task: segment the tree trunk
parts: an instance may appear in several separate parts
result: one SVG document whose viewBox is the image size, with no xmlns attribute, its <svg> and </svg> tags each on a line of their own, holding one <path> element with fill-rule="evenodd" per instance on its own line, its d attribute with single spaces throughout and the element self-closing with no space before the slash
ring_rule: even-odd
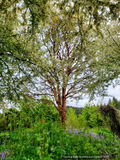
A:
<svg viewBox="0 0 120 160">
<path fill-rule="evenodd" d="M 62 106 L 58 108 L 61 110 L 59 110 L 60 120 L 63 128 L 64 124 L 65 126 L 65 130 L 67 127 L 67 125 L 65 125 L 67 121 L 66 114 L 66 103 L 62 104 L 64 105 L 60 105 Z"/>
<path fill-rule="evenodd" d="M 66 98 L 65 93 L 66 89 L 62 88 L 62 109 L 61 120 L 62 126 L 63 128 L 64 124 L 66 129 L 67 127 L 65 124 L 66 124 L 67 120 L 66 115 Z"/>
</svg>

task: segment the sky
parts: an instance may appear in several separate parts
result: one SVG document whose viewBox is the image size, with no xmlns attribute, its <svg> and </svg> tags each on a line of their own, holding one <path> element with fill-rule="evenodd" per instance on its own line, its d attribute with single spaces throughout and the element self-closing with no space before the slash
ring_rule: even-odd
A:
<svg viewBox="0 0 120 160">
<path fill-rule="evenodd" d="M 110 97 L 110 96 L 102 98 L 103 97 L 95 97 L 97 98 L 90 103 L 90 104 L 96 104 L 94 105 L 100 104 L 98 105 L 103 104 L 107 104 L 109 100 L 109 98 L 111 98 L 111 101 L 114 96 L 119 102 L 120 100 L 120 85 L 118 85 L 114 88 L 113 89 L 112 84 L 108 89 L 107 93 L 109 93 L 107 94 L 112 96 Z M 67 106 L 80 107 L 84 108 L 86 104 L 88 104 L 89 103 L 89 99 L 87 97 L 83 97 L 85 98 L 79 101 L 78 102 L 77 104 L 75 100 L 70 101 L 72 100 L 70 99 L 68 99 L 66 105 Z M 2 109 L 0 109 L 0 113 L 2 113 Z M 10 108 L 9 106 L 8 108 Z"/>
<path fill-rule="evenodd" d="M 100 103 L 104 104 L 107 104 L 109 99 L 110 98 L 112 99 L 113 97 L 113 96 L 118 100 L 120 101 L 120 85 L 119 85 L 114 88 L 113 89 L 112 84 L 108 89 L 107 93 L 112 96 L 112 97 L 109 96 L 109 97 L 103 97 L 105 98 L 99 97 L 95 97 L 97 98 L 90 103 L 94 104 L 97 105 L 98 104 L 102 104 Z M 70 99 L 66 105 L 68 106 L 79 107 L 85 107 L 86 103 L 87 104 L 89 100 L 86 96 L 85 99 L 81 100 L 76 104 L 76 101 L 74 100 L 73 99 L 72 103 Z"/>
</svg>

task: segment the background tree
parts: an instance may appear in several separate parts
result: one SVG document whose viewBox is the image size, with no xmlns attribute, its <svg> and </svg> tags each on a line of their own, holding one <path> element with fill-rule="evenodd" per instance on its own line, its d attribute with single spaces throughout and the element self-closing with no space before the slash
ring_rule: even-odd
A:
<svg viewBox="0 0 120 160">
<path fill-rule="evenodd" d="M 98 112 L 97 111 L 99 107 L 97 104 L 97 106 L 93 105 L 86 104 L 85 108 L 83 109 L 82 114 L 86 121 L 87 126 L 91 127 L 91 128 L 95 127 L 102 126 L 106 125 L 104 120 L 103 116 L 100 116 L 102 115 Z"/>
<path fill-rule="evenodd" d="M 108 104 L 112 106 L 113 107 L 112 105 L 113 103 L 115 108 L 120 110 L 120 101 L 118 101 L 114 96 L 112 100 L 110 99 L 109 98 Z"/>
<path fill-rule="evenodd" d="M 120 136 L 120 110 L 116 109 L 108 104 L 108 105 L 101 106 L 100 105 L 99 110 L 103 116 L 105 121 L 107 122 L 108 126 L 110 126 L 111 131 L 115 133 L 119 136 Z"/>
<path fill-rule="evenodd" d="M 76 129 L 84 128 L 86 125 L 86 121 L 84 117 L 80 114 L 79 114 L 78 118 L 77 116 L 74 109 L 73 108 L 69 108 L 67 111 L 67 127 L 71 128 L 72 127 Z"/>
<path fill-rule="evenodd" d="M 69 108 L 73 108 L 71 109 L 75 110 L 75 112 L 77 116 L 78 118 L 80 113 L 81 114 L 82 114 L 82 110 L 85 108 L 81 107 L 76 107 L 70 106 L 66 106 L 66 114 L 68 112 Z"/>
</svg>

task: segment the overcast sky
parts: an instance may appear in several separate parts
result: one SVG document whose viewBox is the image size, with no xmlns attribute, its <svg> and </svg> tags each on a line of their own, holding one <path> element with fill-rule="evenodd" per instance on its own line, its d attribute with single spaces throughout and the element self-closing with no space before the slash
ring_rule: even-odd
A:
<svg viewBox="0 0 120 160">
<path fill-rule="evenodd" d="M 116 86 L 114 89 L 111 85 L 108 89 L 108 94 L 115 97 L 117 100 L 120 100 L 120 85 Z M 86 97 L 85 99 L 81 100 L 76 104 L 76 102 L 74 99 L 71 103 L 71 100 L 68 101 L 67 106 L 80 107 L 85 107 L 85 104 L 88 103 L 89 99 Z M 100 104 L 102 102 L 103 105 L 104 103 L 107 104 L 109 99 L 110 98 L 112 99 L 112 97 L 105 97 L 104 98 L 103 100 L 102 97 L 97 97 L 96 100 L 92 101 L 93 104 Z"/>
</svg>

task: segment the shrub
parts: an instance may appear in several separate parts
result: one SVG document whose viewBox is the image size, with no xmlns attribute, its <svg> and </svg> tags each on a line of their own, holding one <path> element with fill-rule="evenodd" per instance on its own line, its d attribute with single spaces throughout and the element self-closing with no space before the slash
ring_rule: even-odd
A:
<svg viewBox="0 0 120 160">
<path fill-rule="evenodd" d="M 85 127 L 86 125 L 86 121 L 84 117 L 84 115 L 83 117 L 80 113 L 78 119 L 78 127 L 81 128 Z"/>
<path fill-rule="evenodd" d="M 46 119 L 48 122 L 51 118 L 53 121 L 59 121 L 59 114 L 55 107 L 52 105 L 41 103 L 37 104 L 34 106 L 30 108 L 29 109 L 29 105 L 25 103 L 22 103 L 21 106 L 18 107 L 21 108 L 20 113 L 24 115 L 25 117 L 27 117 L 25 116 L 30 117 L 31 123 L 34 123 L 37 117 L 37 119 Z"/>
<path fill-rule="evenodd" d="M 74 110 L 71 108 L 69 108 L 67 112 L 67 125 L 69 128 L 73 127 L 74 128 L 78 128 L 78 121 L 76 113 L 75 115 L 75 110 Z"/>
<path fill-rule="evenodd" d="M 100 107 L 99 106 L 91 105 L 87 104 L 84 109 L 83 108 L 82 114 L 84 117 L 86 121 L 87 126 L 91 127 L 104 126 L 105 124 L 105 123 L 102 116 L 100 112 L 99 112 L 96 110 Z"/>
<path fill-rule="evenodd" d="M 12 130 L 15 129 L 15 125 L 14 127 L 16 121 L 19 119 L 19 115 L 20 115 L 19 111 L 16 109 L 11 108 L 7 110 L 9 111 L 5 113 L 5 117 L 3 117 L 0 121 L 0 131 L 9 130 L 10 132 L 10 128 L 11 127 L 11 131 Z M 9 128 L 8 126 L 9 126 L 10 126 Z"/>
<path fill-rule="evenodd" d="M 76 113 L 75 115 L 75 110 L 74 110 L 71 108 L 69 108 L 67 112 L 67 124 L 70 129 L 70 127 L 77 128 L 81 128 L 85 127 L 86 123 L 85 119 L 80 113 L 78 119 Z"/>
<path fill-rule="evenodd" d="M 6 121 L 6 117 L 2 117 L 4 118 L 0 119 L 0 132 L 5 131 L 7 126 L 8 126 L 8 122 Z"/>
</svg>

